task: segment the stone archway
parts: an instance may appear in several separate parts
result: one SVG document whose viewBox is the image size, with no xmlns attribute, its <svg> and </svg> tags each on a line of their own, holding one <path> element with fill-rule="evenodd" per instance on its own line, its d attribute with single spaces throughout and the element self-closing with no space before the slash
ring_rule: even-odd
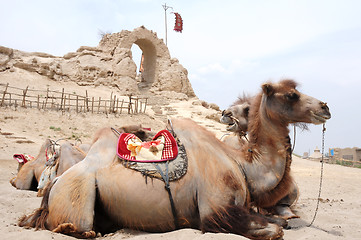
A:
<svg viewBox="0 0 361 240">
<path fill-rule="evenodd" d="M 143 65 L 143 70 L 141 74 L 140 84 L 139 82 L 138 87 L 141 89 L 149 89 L 152 85 L 154 82 L 157 64 L 156 65 L 157 61 L 156 55 L 157 56 L 155 47 L 149 40 L 145 39 L 139 39 L 133 43 L 139 46 L 139 47 L 142 51 L 144 56 Z"/>
<path fill-rule="evenodd" d="M 116 64 L 123 64 L 119 67 L 115 66 L 116 69 L 121 69 L 117 73 L 121 76 L 127 76 L 135 79 L 136 73 L 136 66 L 131 58 L 131 48 L 133 44 L 137 44 L 144 54 L 144 60 L 143 64 L 144 70 L 142 74 L 143 76 L 143 81 L 141 85 L 143 89 L 138 89 L 141 90 L 172 91 L 183 93 L 189 96 L 195 96 L 194 92 L 188 79 L 188 71 L 181 65 L 180 65 L 177 59 L 171 59 L 169 51 L 163 40 L 158 38 L 156 33 L 147 29 L 143 25 L 131 31 L 124 30 L 118 33 L 105 35 L 99 44 L 98 48 L 105 52 L 110 52 L 113 58 L 116 59 Z M 129 72 L 123 70 L 128 68 Z M 129 66 L 134 64 L 135 66 Z M 134 69 L 134 72 L 130 72 Z"/>
</svg>

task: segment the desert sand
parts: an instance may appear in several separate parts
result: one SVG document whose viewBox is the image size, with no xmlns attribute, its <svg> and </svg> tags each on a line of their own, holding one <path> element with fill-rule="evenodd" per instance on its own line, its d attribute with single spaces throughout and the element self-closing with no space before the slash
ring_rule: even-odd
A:
<svg viewBox="0 0 361 240">
<path fill-rule="evenodd" d="M 9 180 L 16 175 L 17 163 L 11 156 L 16 153 L 24 153 L 36 156 L 42 143 L 48 138 L 54 139 L 67 138 L 75 142 L 75 138 L 79 138 L 84 142 L 90 142 L 92 137 L 96 130 L 105 127 L 117 127 L 130 124 L 140 124 L 144 127 L 149 127 L 156 131 L 164 128 L 166 119 L 170 117 L 187 117 L 191 118 L 214 133 L 217 137 L 221 137 L 225 132 L 225 126 L 213 120 L 209 116 L 217 116 L 220 111 L 202 106 L 201 101 L 195 97 L 187 100 L 168 100 L 158 105 L 150 106 L 145 114 L 132 115 L 124 114 L 117 116 L 112 115 L 83 113 L 79 114 L 19 108 L 0 108 L 0 188 L 2 193 L 0 197 L 1 214 L 0 219 L 0 233 L 1 239 L 74 239 L 74 238 L 44 230 L 25 229 L 17 226 L 17 220 L 25 214 L 29 214 L 36 208 L 40 206 L 41 198 L 36 197 L 36 192 L 20 190 L 16 189 L 10 185 Z M 321 163 L 317 161 L 306 160 L 293 156 L 292 169 L 294 177 L 300 189 L 300 197 L 294 208 L 301 218 L 289 220 L 290 229 L 284 229 L 284 239 L 361 239 L 361 230 L 359 229 L 361 212 L 361 189 L 358 185 L 361 181 L 361 169 L 351 168 L 336 165 L 324 164 L 323 182 L 320 202 L 315 222 L 311 227 L 307 227 L 314 215 L 316 207 L 319 190 Z M 202 233 L 198 230 L 186 229 L 165 233 L 157 234 L 133 231 L 128 229 L 122 229 L 117 232 L 100 237 L 98 239 L 149 239 L 154 240 L 169 239 L 245 239 L 244 237 L 231 234 Z M 52 89 L 60 88 L 64 83 L 44 80 L 44 82 L 38 80 L 31 83 L 33 87 L 41 88 L 51 85 Z M 88 87 L 89 92 L 100 94 L 109 95 L 110 89 L 105 87 L 92 88 Z M 19 78 L 12 78 L 11 86 L 23 86 L 21 74 Z M 66 86 L 77 91 L 84 91 L 84 88 L 72 83 L 66 82 Z M 163 114 L 157 114 L 152 110 L 156 108 L 162 109 Z"/>
</svg>

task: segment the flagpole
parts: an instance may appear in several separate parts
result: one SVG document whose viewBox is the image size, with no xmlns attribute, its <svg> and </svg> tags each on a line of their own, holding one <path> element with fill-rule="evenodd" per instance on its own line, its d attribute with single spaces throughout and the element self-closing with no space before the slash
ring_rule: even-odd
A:
<svg viewBox="0 0 361 240">
<path fill-rule="evenodd" d="M 170 8 L 174 9 L 171 7 L 166 5 L 166 3 L 163 5 L 162 5 L 165 11 L 165 42 L 167 47 L 167 20 L 166 11 Z"/>
</svg>

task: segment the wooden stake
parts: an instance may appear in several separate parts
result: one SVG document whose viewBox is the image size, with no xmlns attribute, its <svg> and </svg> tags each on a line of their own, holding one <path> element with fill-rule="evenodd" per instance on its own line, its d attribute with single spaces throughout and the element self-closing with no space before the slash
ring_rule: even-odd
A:
<svg viewBox="0 0 361 240">
<path fill-rule="evenodd" d="M 4 91 L 2 98 L 2 100 L 0 106 L 3 106 L 5 98 L 6 93 L 9 85 L 9 83 L 7 83 L 7 84 Z"/>
<path fill-rule="evenodd" d="M 78 94 L 76 97 L 76 113 L 78 113 Z"/>
<path fill-rule="evenodd" d="M 124 99 L 122 99 L 120 110 L 120 115 L 122 112 L 124 101 Z"/>
<path fill-rule="evenodd" d="M 37 107 L 39 111 L 40 109 L 40 97 L 41 96 L 37 95 Z"/>
<path fill-rule="evenodd" d="M 22 107 L 26 108 L 25 102 L 26 94 L 28 90 L 28 85 L 24 91 L 23 89 L 23 94 Z"/>
<path fill-rule="evenodd" d="M 98 108 L 97 114 L 98 113 L 99 114 L 101 102 L 101 97 L 99 97 Z"/>
<path fill-rule="evenodd" d="M 63 101 L 65 106 L 64 93 L 64 88 L 62 88 L 61 102 L 60 106 L 60 110 L 63 110 Z"/>
<path fill-rule="evenodd" d="M 147 102 L 148 98 L 146 98 L 145 101 L 144 113 L 145 113 L 147 105 Z"/>
<path fill-rule="evenodd" d="M 45 101 L 44 109 L 45 111 L 46 107 L 49 95 L 49 88 L 47 88 L 46 100 Z"/>
</svg>

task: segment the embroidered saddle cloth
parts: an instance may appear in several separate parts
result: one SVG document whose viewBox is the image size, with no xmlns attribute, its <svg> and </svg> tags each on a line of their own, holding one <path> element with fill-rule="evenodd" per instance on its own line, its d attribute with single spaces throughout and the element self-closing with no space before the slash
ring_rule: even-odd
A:
<svg viewBox="0 0 361 240">
<path fill-rule="evenodd" d="M 178 147 L 176 142 L 174 138 L 170 132 L 166 130 L 162 130 L 155 135 L 152 141 L 148 142 L 142 142 L 138 137 L 133 134 L 128 133 L 124 133 L 120 135 L 118 143 L 117 153 L 120 158 L 131 161 L 142 162 L 158 162 L 172 160 L 176 158 L 178 154 Z"/>
<path fill-rule="evenodd" d="M 27 163 L 27 162 L 35 159 L 36 158 L 32 156 L 27 154 L 15 154 L 14 153 L 13 158 L 16 160 L 20 163 L 25 163 L 23 164 Z"/>
<path fill-rule="evenodd" d="M 143 142 L 136 136 L 134 134 L 126 133 L 121 134 L 118 141 L 117 154 L 122 164 L 126 167 L 140 172 L 145 176 L 153 177 L 162 179 L 162 173 L 166 173 L 168 176 L 170 181 L 178 179 L 186 173 L 187 169 L 187 158 L 184 146 L 180 143 L 179 139 L 175 139 L 171 133 L 167 130 L 159 131 L 150 142 Z"/>
</svg>

